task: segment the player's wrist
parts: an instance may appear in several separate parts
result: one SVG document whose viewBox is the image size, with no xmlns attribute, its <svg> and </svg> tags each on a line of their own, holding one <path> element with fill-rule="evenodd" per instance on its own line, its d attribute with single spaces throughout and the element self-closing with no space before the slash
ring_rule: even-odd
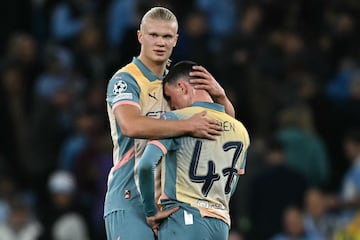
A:
<svg viewBox="0 0 360 240">
<path fill-rule="evenodd" d="M 150 220 L 155 217 L 155 216 L 158 212 L 156 208 L 156 211 L 154 208 L 153 210 L 146 212 L 145 213 L 147 219 Z"/>
<path fill-rule="evenodd" d="M 214 102 L 218 103 L 222 103 L 226 101 L 227 97 L 225 93 L 225 92 L 222 93 L 218 95 L 214 96 L 212 96 L 212 97 L 214 101 Z"/>
<path fill-rule="evenodd" d="M 179 122 L 178 126 L 179 126 L 180 129 L 181 127 L 181 133 L 182 131 L 183 135 L 190 135 L 195 132 L 195 130 L 192 123 L 193 123 L 191 119 L 189 118 L 190 119 L 181 120 L 177 121 Z"/>
<path fill-rule="evenodd" d="M 158 212 L 157 206 L 152 203 L 153 204 L 146 204 L 146 200 L 144 203 L 144 211 L 146 218 L 150 218 L 155 216 Z"/>
</svg>

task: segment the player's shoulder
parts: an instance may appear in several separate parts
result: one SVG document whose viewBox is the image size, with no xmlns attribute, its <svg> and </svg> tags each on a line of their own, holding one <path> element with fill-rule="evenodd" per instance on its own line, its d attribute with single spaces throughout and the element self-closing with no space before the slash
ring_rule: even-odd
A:
<svg viewBox="0 0 360 240">
<path fill-rule="evenodd" d="M 202 110 L 197 107 L 189 106 L 191 107 L 187 107 L 180 109 L 172 111 L 170 112 L 178 119 L 182 119 L 187 118 L 191 116 L 196 113 L 201 112 L 201 111 Z"/>
<path fill-rule="evenodd" d="M 224 127 L 228 128 L 229 129 L 234 129 L 236 133 L 237 134 L 241 135 L 246 143 L 249 144 L 250 140 L 250 137 L 249 132 L 245 124 L 240 120 L 234 117 L 229 115 L 226 113 L 221 113 L 221 118 L 220 118 L 223 122 Z"/>
<path fill-rule="evenodd" d="M 242 124 L 244 123 L 234 118 L 236 122 L 239 127 L 238 127 L 242 133 L 243 137 L 244 137 L 247 144 L 248 145 L 250 145 L 250 135 L 248 130 L 244 124 Z"/>
<path fill-rule="evenodd" d="M 175 111 L 170 111 L 168 112 L 164 112 L 160 117 L 160 119 L 167 120 L 177 120 L 180 118 L 176 115 Z"/>
<path fill-rule="evenodd" d="M 133 73 L 129 67 L 132 63 L 131 63 L 117 70 L 113 75 L 110 80 L 111 81 L 109 82 L 118 80 L 129 81 L 134 81 L 135 79 L 135 77 Z"/>
<path fill-rule="evenodd" d="M 120 85 L 124 85 L 123 86 L 128 84 L 137 85 L 137 83 L 134 75 L 131 71 L 127 71 L 127 67 L 129 64 L 124 67 L 118 70 L 113 74 L 108 83 L 108 86 Z"/>
</svg>

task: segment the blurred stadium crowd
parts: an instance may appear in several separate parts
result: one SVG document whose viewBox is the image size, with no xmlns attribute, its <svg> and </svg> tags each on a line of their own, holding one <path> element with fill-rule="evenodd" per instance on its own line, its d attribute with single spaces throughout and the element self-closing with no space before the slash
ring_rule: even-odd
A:
<svg viewBox="0 0 360 240">
<path fill-rule="evenodd" d="M 360 234 L 360 218 L 358 214 L 360 193 L 360 2 L 356 0 L 171 0 L 148 1 L 144 0 L 34 0 L 30 1 L 10 0 L 1 2 L 0 71 L 0 236 L 33 236 L 31 239 L 66 239 L 86 239 L 105 239 L 102 216 L 103 202 L 108 171 L 112 164 L 112 147 L 107 119 L 105 101 L 106 83 L 115 71 L 139 53 L 136 31 L 142 14 L 152 6 L 161 5 L 169 8 L 179 17 L 179 39 L 171 61 L 192 60 L 206 67 L 222 85 L 235 106 L 237 117 L 248 128 L 252 143 L 247 161 L 247 173 L 241 178 L 231 205 L 234 232 L 233 239 L 284 239 L 281 235 L 308 236 L 301 239 L 342 239 Z"/>
</svg>

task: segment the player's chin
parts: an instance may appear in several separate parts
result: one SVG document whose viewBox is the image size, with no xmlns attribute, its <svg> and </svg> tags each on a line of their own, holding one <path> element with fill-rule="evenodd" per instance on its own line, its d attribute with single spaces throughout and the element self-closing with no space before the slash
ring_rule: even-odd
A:
<svg viewBox="0 0 360 240">
<path fill-rule="evenodd" d="M 167 62 L 167 61 L 169 57 L 167 56 L 154 56 L 153 59 L 153 61 L 158 63 L 161 64 Z"/>
<path fill-rule="evenodd" d="M 164 62 L 168 60 L 170 56 L 170 53 L 164 52 L 160 53 L 158 53 L 153 55 L 153 60 L 157 62 Z"/>
</svg>

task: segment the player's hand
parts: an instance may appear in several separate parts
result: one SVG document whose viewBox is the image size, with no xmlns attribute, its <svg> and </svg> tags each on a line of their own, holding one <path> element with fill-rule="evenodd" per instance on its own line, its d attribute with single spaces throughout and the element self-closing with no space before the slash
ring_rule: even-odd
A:
<svg viewBox="0 0 360 240">
<path fill-rule="evenodd" d="M 148 224 L 152 229 L 156 237 L 157 235 L 158 237 L 158 233 L 161 222 L 175 212 L 178 211 L 179 207 L 176 207 L 171 209 L 157 212 L 157 214 L 153 216 L 145 218 Z"/>
<path fill-rule="evenodd" d="M 189 81 L 191 82 L 189 83 L 195 84 L 194 88 L 199 89 L 206 90 L 211 96 L 214 100 L 226 97 L 225 91 L 212 75 L 203 67 L 201 66 L 193 66 L 194 71 L 190 72 L 190 76 L 195 77 Z"/>
<path fill-rule="evenodd" d="M 209 93 L 214 101 L 215 102 L 220 104 L 224 106 L 225 108 L 225 112 L 230 115 L 230 116 L 235 117 L 235 111 L 234 107 L 227 97 L 225 91 L 222 87 L 216 80 L 204 67 L 200 66 L 193 66 L 194 71 L 190 72 L 190 76 L 194 77 L 192 78 L 194 79 L 190 79 L 190 83 L 194 84 L 194 88 L 196 89 L 200 89 L 205 90 Z"/>
<path fill-rule="evenodd" d="M 191 135 L 191 136 L 199 138 L 205 138 L 211 140 L 216 140 L 216 137 L 222 134 L 223 130 L 223 129 L 219 124 L 219 123 L 214 120 L 209 120 L 211 119 L 206 118 L 207 111 L 202 111 L 202 112 L 194 114 L 191 118 L 187 119 L 188 124 L 192 130 L 190 131 Z"/>
</svg>

